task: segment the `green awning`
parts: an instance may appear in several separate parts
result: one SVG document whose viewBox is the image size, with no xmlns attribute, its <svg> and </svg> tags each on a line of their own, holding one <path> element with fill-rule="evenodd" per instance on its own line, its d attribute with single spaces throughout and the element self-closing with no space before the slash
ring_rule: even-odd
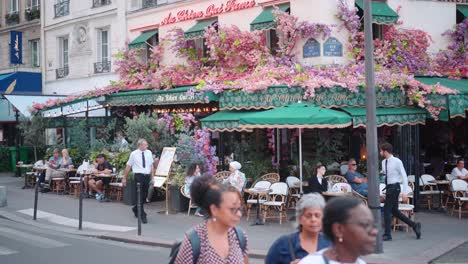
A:
<svg viewBox="0 0 468 264">
<path fill-rule="evenodd" d="M 199 21 L 192 27 L 186 31 L 185 31 L 184 35 L 186 39 L 190 39 L 199 38 L 203 37 L 203 36 L 205 32 L 205 28 L 211 26 L 216 22 L 217 22 L 217 18 L 214 18 L 210 19 Z"/>
<path fill-rule="evenodd" d="M 263 30 L 267 29 L 276 28 L 277 24 L 274 20 L 276 18 L 275 17 L 272 12 L 274 9 L 273 5 L 265 8 L 264 9 L 250 24 L 251 28 L 251 31 L 258 30 Z M 283 4 L 278 6 L 278 8 L 282 11 L 286 12 L 289 7 L 290 7 L 289 4 Z"/>
<path fill-rule="evenodd" d="M 426 116 L 426 112 L 424 109 L 412 108 L 376 108 L 377 125 L 378 127 L 383 126 L 394 126 L 425 124 Z M 365 127 L 367 122 L 366 115 L 366 108 L 347 108 L 348 107 L 341 109 L 350 114 L 353 120 L 353 127 Z"/>
<path fill-rule="evenodd" d="M 397 22 L 399 17 L 397 13 L 385 2 L 379 1 L 372 1 L 371 4 L 372 13 L 372 17 L 373 23 L 384 24 L 396 23 Z M 362 10 L 364 10 L 364 5 L 363 0 L 356 0 L 356 5 Z"/>
<path fill-rule="evenodd" d="M 119 92 L 107 96 L 105 104 L 113 106 L 126 106 L 149 105 L 161 105 L 184 104 L 207 103 L 213 101 L 217 101 L 219 96 L 210 91 L 202 94 L 197 92 L 190 92 L 189 90 L 195 88 L 191 86 L 182 87 L 165 90 L 138 90 Z"/>
<path fill-rule="evenodd" d="M 463 14 L 464 17 L 467 18 L 468 18 L 468 6 L 466 5 L 458 5 L 457 7 L 457 11 L 458 11 Z"/>
<path fill-rule="evenodd" d="M 252 131 L 249 129 L 244 129 L 240 128 L 239 120 L 243 117 L 250 115 L 256 112 L 248 111 L 220 111 L 211 115 L 200 120 L 203 128 L 205 128 L 210 131 L 215 132 L 222 132 L 226 131 L 230 132 L 235 131 Z"/>
<path fill-rule="evenodd" d="M 443 86 L 447 87 L 451 89 L 458 90 L 459 92 L 458 94 L 448 95 L 448 106 L 449 114 L 450 118 L 459 117 L 466 117 L 466 111 L 468 111 L 468 79 L 454 80 L 446 78 L 430 77 L 415 77 L 416 80 L 428 85 L 434 85 L 438 83 Z"/>
<path fill-rule="evenodd" d="M 131 42 L 128 45 L 130 49 L 141 48 L 145 46 L 148 40 L 158 33 L 158 31 L 151 31 L 143 33 Z"/>
<path fill-rule="evenodd" d="M 291 129 L 298 128 L 342 128 L 352 125 L 351 117 L 346 113 L 313 105 L 301 103 L 296 103 L 269 110 L 251 114 L 240 119 L 241 128 L 287 128 Z"/>
</svg>

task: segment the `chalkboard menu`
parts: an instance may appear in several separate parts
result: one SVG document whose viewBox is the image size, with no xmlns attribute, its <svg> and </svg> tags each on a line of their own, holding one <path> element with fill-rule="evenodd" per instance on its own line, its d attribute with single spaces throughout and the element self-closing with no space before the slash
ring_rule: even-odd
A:
<svg viewBox="0 0 468 264">
<path fill-rule="evenodd" d="M 343 46 L 341 42 L 340 41 L 333 37 L 331 37 L 325 41 L 324 46 L 324 56 L 340 57 L 343 56 Z"/>
<path fill-rule="evenodd" d="M 311 38 L 307 40 L 303 47 L 303 58 L 318 57 L 320 56 L 320 44 L 316 39 L 312 38 Z"/>
</svg>

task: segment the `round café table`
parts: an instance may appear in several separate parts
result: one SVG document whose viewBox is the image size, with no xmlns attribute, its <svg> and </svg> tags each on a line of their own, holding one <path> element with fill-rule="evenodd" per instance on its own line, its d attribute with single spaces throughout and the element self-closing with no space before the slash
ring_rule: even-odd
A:
<svg viewBox="0 0 468 264">
<path fill-rule="evenodd" d="M 30 187 L 27 182 L 27 171 L 33 168 L 33 164 L 22 164 L 20 165 L 16 165 L 16 168 L 23 169 L 25 169 L 24 177 L 25 179 L 24 184 L 25 185 L 21 188 L 24 189 L 30 188 Z"/>
<path fill-rule="evenodd" d="M 251 224 L 254 225 L 264 225 L 264 224 L 260 216 L 260 197 L 261 195 L 266 196 L 271 191 L 268 189 L 261 188 L 263 189 L 255 188 L 251 188 L 246 191 L 247 192 L 250 194 L 258 196 L 257 197 L 257 204 L 256 202 L 257 208 L 257 214 L 255 223 Z"/>
</svg>

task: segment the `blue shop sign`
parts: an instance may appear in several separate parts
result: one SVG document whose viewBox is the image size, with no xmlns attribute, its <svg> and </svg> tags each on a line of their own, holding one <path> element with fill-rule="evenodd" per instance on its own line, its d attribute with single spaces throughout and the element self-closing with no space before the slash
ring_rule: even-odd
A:
<svg viewBox="0 0 468 264">
<path fill-rule="evenodd" d="M 11 31 L 10 34 L 10 63 L 13 64 L 22 64 L 22 32 L 16 31 Z"/>
<path fill-rule="evenodd" d="M 333 37 L 329 37 L 324 44 L 324 56 L 340 57 L 343 56 L 343 46 L 341 42 L 335 38 Z"/>
<path fill-rule="evenodd" d="M 303 58 L 318 57 L 319 57 L 321 53 L 320 48 L 320 44 L 316 39 L 312 38 L 311 38 L 307 40 L 303 47 Z"/>
</svg>

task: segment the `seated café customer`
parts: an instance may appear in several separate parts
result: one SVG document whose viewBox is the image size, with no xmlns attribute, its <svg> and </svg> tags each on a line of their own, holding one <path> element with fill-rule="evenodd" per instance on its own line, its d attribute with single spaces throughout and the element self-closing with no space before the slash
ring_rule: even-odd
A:
<svg viewBox="0 0 468 264">
<path fill-rule="evenodd" d="M 324 175 L 326 171 L 325 165 L 321 164 L 323 163 L 318 163 L 316 166 L 315 171 L 316 175 L 309 178 L 308 181 L 308 187 L 306 188 L 306 192 L 309 193 L 319 193 L 326 192 L 328 189 L 328 183 L 326 179 L 325 180 Z"/>
<path fill-rule="evenodd" d="M 58 163 L 54 161 L 55 162 L 49 162 L 48 169 L 46 170 L 46 174 L 45 181 L 49 183 L 49 187 L 45 186 L 44 191 L 44 192 L 48 192 L 48 188 L 50 188 L 52 179 L 57 178 L 65 178 L 66 182 L 67 180 L 67 172 L 59 169 L 67 169 L 73 166 L 72 160 L 67 149 L 63 149 L 62 151 L 62 155 L 59 159 Z"/>
<path fill-rule="evenodd" d="M 188 167 L 187 172 L 187 173 L 185 181 L 185 190 L 184 190 L 187 195 L 190 195 L 190 188 L 195 178 L 201 176 L 201 170 L 198 164 L 194 163 L 193 163 Z M 201 208 L 199 207 L 198 206 L 196 210 L 194 215 L 203 217 L 203 215 L 201 213 Z"/>
<path fill-rule="evenodd" d="M 61 160 L 60 151 L 57 147 L 53 150 L 53 154 L 46 163 L 46 171 L 44 177 L 41 176 L 39 180 L 39 184 L 44 183 L 44 182 L 47 178 L 49 182 L 50 176 L 53 172 L 59 168 Z M 40 184 L 42 193 L 43 192 L 49 189 L 46 188 L 44 189 L 45 186 L 41 185 Z"/>
<path fill-rule="evenodd" d="M 104 199 L 104 185 L 108 186 L 111 180 L 111 177 L 100 177 L 96 176 L 96 177 L 89 180 L 88 183 L 90 189 L 96 192 L 96 200 L 101 201 L 105 200 Z M 96 157 L 96 161 L 94 164 L 95 168 L 92 172 L 94 175 L 103 174 L 110 176 L 113 168 L 111 164 L 106 160 L 106 156 L 103 154 L 98 154 Z"/>
<path fill-rule="evenodd" d="M 451 175 L 456 179 L 468 180 L 468 170 L 464 168 L 464 166 L 465 164 L 463 159 L 461 159 L 457 161 L 457 166 L 452 170 Z"/>
<path fill-rule="evenodd" d="M 342 263 L 365 264 L 366 262 L 359 257 L 370 254 L 374 251 L 378 232 L 372 213 L 368 207 L 355 197 L 336 197 L 328 202 L 324 209 L 323 224 L 323 232 L 332 242 L 331 246 L 306 257 L 299 262 L 301 264 L 335 264 Z"/>
<path fill-rule="evenodd" d="M 356 160 L 352 158 L 348 162 L 348 170 L 345 176 L 348 182 L 351 186 L 353 190 L 366 197 L 368 196 L 368 190 L 367 177 L 365 177 L 357 171 L 357 164 Z"/>
<path fill-rule="evenodd" d="M 229 168 L 230 174 L 226 179 L 224 179 L 223 183 L 228 184 L 235 187 L 238 191 L 242 193 L 242 191 L 246 182 L 246 179 L 245 174 L 240 171 L 241 167 L 242 167 L 240 163 L 236 161 L 234 161 L 229 164 Z"/>
<path fill-rule="evenodd" d="M 315 193 L 311 193 L 303 196 L 296 205 L 296 217 L 298 224 L 298 230 L 291 234 L 284 235 L 277 239 L 270 248 L 266 257 L 265 263 L 272 264 L 283 264 L 298 263 L 301 259 L 322 249 L 329 247 L 332 243 L 321 233 L 322 227 L 323 208 L 325 207 L 325 199 L 319 194 Z"/>
</svg>

